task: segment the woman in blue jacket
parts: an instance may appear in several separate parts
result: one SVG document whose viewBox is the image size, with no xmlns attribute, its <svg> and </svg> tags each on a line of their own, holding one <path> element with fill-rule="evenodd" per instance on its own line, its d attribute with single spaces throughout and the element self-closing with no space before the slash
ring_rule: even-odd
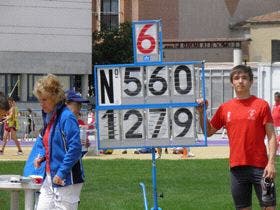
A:
<svg viewBox="0 0 280 210">
<path fill-rule="evenodd" d="M 42 129 L 41 135 L 37 139 L 36 146 L 36 150 L 33 151 L 33 157 L 37 150 L 37 157 L 33 159 L 35 168 L 43 166 L 44 172 L 44 180 L 40 192 L 37 210 L 62 209 L 73 210 L 78 208 L 78 205 L 80 194 L 84 180 L 83 169 L 81 159 L 82 154 L 81 147 L 79 126 L 76 118 L 70 110 L 65 106 L 65 94 L 61 85 L 57 77 L 51 74 L 43 77 L 36 82 L 34 88 L 34 94 L 38 99 L 42 108 L 43 114 L 44 129 Z M 28 161 L 32 160 L 31 156 Z"/>
</svg>

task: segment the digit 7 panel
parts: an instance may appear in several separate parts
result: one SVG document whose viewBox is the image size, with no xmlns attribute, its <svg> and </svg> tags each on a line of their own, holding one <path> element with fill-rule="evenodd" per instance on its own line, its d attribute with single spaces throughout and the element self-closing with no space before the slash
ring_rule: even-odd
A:
<svg viewBox="0 0 280 210">
<path fill-rule="evenodd" d="M 202 83 L 204 83 L 204 66 L 202 62 L 170 62 L 166 63 L 157 63 L 144 65 L 136 64 L 108 65 L 96 65 L 94 71 L 95 78 L 96 110 L 96 123 L 98 144 L 100 149 L 113 148 L 131 148 L 152 147 L 199 146 L 206 146 L 206 139 L 202 143 L 197 141 L 196 128 L 196 118 L 194 110 L 196 104 L 195 100 L 205 93 Z"/>
</svg>

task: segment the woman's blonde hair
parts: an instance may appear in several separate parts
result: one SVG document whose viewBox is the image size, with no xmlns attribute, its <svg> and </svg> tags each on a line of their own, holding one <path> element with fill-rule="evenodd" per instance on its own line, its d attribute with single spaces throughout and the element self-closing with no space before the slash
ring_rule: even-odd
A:
<svg viewBox="0 0 280 210">
<path fill-rule="evenodd" d="M 35 82 L 33 93 L 38 99 L 41 96 L 45 95 L 49 96 L 54 100 L 56 104 L 65 100 L 65 94 L 62 86 L 57 76 L 56 76 L 52 74 L 47 74 L 49 75 L 44 76 Z"/>
</svg>

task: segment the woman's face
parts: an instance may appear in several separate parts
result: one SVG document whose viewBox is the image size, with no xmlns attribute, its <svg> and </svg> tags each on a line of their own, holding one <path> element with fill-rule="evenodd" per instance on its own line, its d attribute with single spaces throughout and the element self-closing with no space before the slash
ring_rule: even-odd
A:
<svg viewBox="0 0 280 210">
<path fill-rule="evenodd" d="M 38 98 L 40 105 L 45 113 L 49 113 L 53 111 L 55 109 L 56 103 L 54 99 L 48 94 L 43 94 L 38 97 Z"/>
</svg>

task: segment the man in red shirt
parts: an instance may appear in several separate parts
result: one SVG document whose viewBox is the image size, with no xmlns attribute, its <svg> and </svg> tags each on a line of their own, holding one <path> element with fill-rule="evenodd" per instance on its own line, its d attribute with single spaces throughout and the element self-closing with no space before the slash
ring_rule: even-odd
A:
<svg viewBox="0 0 280 210">
<path fill-rule="evenodd" d="M 277 141 L 278 144 L 277 153 L 275 154 L 280 155 L 280 92 L 275 92 L 274 95 L 274 100 L 275 102 L 272 108 L 272 114 L 274 125 L 276 131 Z"/>
<path fill-rule="evenodd" d="M 236 97 L 226 102 L 219 107 L 211 121 L 207 120 L 207 125 L 206 130 L 207 136 L 210 136 L 223 127 L 227 129 L 228 138 L 229 138 L 230 155 L 229 159 L 230 163 L 231 185 L 231 190 L 236 209 L 245 210 L 250 210 L 252 203 L 252 187 L 253 185 L 260 204 L 263 209 L 275 209 L 276 203 L 275 186 L 273 185 L 269 195 L 271 199 L 265 199 L 267 191 L 260 182 L 266 178 L 273 182 L 276 174 L 275 158 L 277 143 L 270 109 L 267 102 L 250 94 L 250 89 L 253 83 L 253 74 L 250 66 L 238 65 L 232 69 L 230 76 L 230 80 L 236 94 Z M 203 119 L 203 103 L 207 106 L 208 102 L 198 98 L 197 103 L 198 103 L 197 110 L 201 127 L 204 128 Z M 269 154 L 268 157 L 264 141 L 266 134 L 268 138 L 268 144 Z"/>
</svg>

